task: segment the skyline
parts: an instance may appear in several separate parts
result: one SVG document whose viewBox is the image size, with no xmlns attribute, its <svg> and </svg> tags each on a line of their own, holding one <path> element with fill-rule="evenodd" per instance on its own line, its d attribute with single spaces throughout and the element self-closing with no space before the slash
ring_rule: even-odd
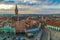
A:
<svg viewBox="0 0 60 40">
<path fill-rule="evenodd" d="M 19 9 L 19 11 L 24 11 L 23 13 L 26 11 L 28 13 L 30 12 L 30 13 L 32 12 L 34 14 L 34 13 L 43 13 L 44 14 L 44 13 L 49 13 L 50 12 L 50 13 L 55 13 L 56 12 L 56 13 L 60 13 L 60 3 L 59 3 L 60 1 L 57 0 L 4 0 L 4 1 L 1 1 L 2 3 L 0 3 L 0 10 L 3 10 L 4 11 L 5 10 L 6 11 L 6 10 L 14 10 L 15 9 L 15 3 L 16 3 L 16 1 L 19 2 L 17 3 L 18 4 L 18 9 Z M 56 11 L 54 12 L 54 11 Z M 7 2 L 7 3 L 6 3 Z M 14 2 L 15 2 L 15 3 Z M 6 3 L 6 4 L 5 3 Z M 8 7 L 9 6 L 9 7 Z M 0 12 L 1 12 L 1 11 Z"/>
</svg>

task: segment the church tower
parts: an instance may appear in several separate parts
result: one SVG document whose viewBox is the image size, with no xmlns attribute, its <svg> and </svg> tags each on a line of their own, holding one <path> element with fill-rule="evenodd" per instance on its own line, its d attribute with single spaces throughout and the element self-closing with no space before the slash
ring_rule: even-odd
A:
<svg viewBox="0 0 60 40">
<path fill-rule="evenodd" d="M 15 11 L 14 9 L 15 13 L 14 16 L 12 18 L 13 21 L 19 21 L 18 10 L 17 3 L 15 6 Z"/>
<path fill-rule="evenodd" d="M 18 16 L 18 10 L 17 5 L 16 3 L 15 12 L 15 16 Z"/>
</svg>

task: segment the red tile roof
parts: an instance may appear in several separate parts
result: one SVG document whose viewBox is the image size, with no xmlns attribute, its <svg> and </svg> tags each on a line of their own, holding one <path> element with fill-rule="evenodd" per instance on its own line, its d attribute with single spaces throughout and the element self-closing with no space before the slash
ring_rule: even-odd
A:
<svg viewBox="0 0 60 40">
<path fill-rule="evenodd" d="M 60 27 L 60 23 L 51 21 L 47 21 L 45 22 L 49 25 Z"/>
</svg>

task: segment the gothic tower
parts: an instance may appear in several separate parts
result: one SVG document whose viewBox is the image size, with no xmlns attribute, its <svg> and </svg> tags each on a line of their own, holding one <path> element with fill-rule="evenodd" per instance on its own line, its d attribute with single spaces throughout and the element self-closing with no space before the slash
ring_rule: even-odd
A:
<svg viewBox="0 0 60 40">
<path fill-rule="evenodd" d="M 16 3 L 15 12 L 15 16 L 18 16 L 18 10 L 17 5 Z"/>
</svg>

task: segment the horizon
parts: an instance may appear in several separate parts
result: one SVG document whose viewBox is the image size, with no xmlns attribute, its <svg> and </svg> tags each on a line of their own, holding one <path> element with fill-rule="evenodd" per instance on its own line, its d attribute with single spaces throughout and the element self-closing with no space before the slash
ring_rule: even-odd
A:
<svg viewBox="0 0 60 40">
<path fill-rule="evenodd" d="M 0 1 L 0 2 L 2 2 L 2 3 L 0 3 L 0 12 L 7 12 L 7 11 L 9 12 L 8 10 L 10 10 L 11 11 L 12 10 L 13 11 L 15 9 L 15 5 L 17 2 L 19 13 L 21 12 L 22 14 L 30 14 L 31 13 L 31 14 L 37 14 L 37 13 L 40 13 L 40 14 L 42 13 L 42 14 L 60 14 L 60 3 L 59 3 L 60 1 L 57 0 L 4 0 L 4 1 Z M 6 2 L 7 2 L 7 3 Z M 6 4 L 5 3 L 6 3 Z M 9 6 L 9 7 L 8 7 Z M 13 12 L 12 12 L 13 13 Z"/>
</svg>

